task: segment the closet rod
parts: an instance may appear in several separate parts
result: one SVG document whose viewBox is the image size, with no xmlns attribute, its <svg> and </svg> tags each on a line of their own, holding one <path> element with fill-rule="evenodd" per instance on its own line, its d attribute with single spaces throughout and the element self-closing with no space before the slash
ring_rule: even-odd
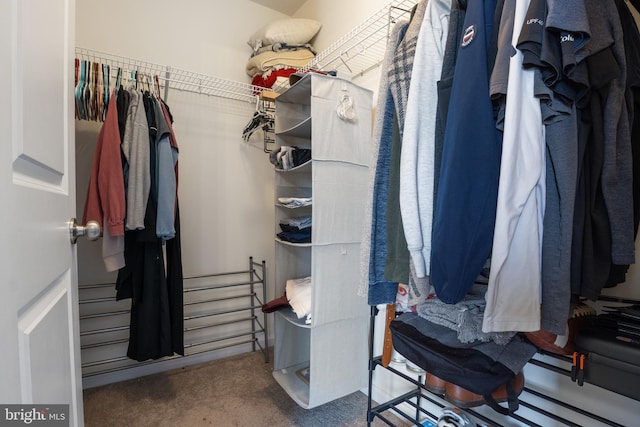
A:
<svg viewBox="0 0 640 427">
<path fill-rule="evenodd" d="M 164 65 L 80 47 L 75 47 L 75 53 L 77 58 L 109 65 L 111 69 L 112 78 L 116 75 L 118 66 L 124 70 L 123 77 L 128 78 L 127 72 L 136 71 L 153 76 L 157 76 L 161 86 L 164 90 L 166 102 L 169 89 L 248 102 L 253 103 L 264 88 L 259 86 L 172 67 L 168 65 Z"/>
</svg>

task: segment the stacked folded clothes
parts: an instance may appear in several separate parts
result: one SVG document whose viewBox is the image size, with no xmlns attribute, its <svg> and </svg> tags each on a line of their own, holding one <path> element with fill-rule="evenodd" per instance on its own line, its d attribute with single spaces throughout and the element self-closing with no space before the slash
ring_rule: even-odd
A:
<svg viewBox="0 0 640 427">
<path fill-rule="evenodd" d="M 311 160 L 311 150 L 288 146 L 282 146 L 277 150 L 275 150 L 270 153 L 270 162 L 275 165 L 277 169 L 289 170 L 305 163 Z"/>
<path fill-rule="evenodd" d="M 252 54 L 246 66 L 246 72 L 252 79 L 252 85 L 268 88 L 272 88 L 276 86 L 288 86 L 288 77 L 298 69 L 308 64 L 315 56 L 315 52 L 310 42 L 320 29 L 322 24 L 312 19 L 291 18 L 277 20 L 266 25 L 254 33 L 247 42 L 252 49 Z"/>
<path fill-rule="evenodd" d="M 311 223 L 311 215 L 294 218 L 290 218 L 282 220 L 279 225 L 282 231 L 276 235 L 281 240 L 293 243 L 311 243 L 311 230 L 312 232 Z"/>
<path fill-rule="evenodd" d="M 274 70 L 270 70 L 264 73 L 260 74 L 261 73 L 255 74 L 252 80 L 252 85 L 267 88 L 272 88 L 275 86 L 281 87 L 282 86 L 287 87 L 290 75 L 295 73 L 297 71 L 296 68 L 284 68 L 282 69 Z"/>
<path fill-rule="evenodd" d="M 278 202 L 282 205 L 289 208 L 296 208 L 300 207 L 309 206 L 312 204 L 312 197 L 278 197 Z"/>
</svg>

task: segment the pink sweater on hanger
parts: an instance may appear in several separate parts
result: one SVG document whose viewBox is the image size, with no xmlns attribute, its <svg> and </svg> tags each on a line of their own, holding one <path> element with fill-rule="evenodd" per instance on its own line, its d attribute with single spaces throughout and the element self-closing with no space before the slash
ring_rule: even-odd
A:
<svg viewBox="0 0 640 427">
<path fill-rule="evenodd" d="M 106 118 L 99 134 L 94 156 L 92 169 L 84 211 L 83 220 L 85 224 L 91 220 L 97 221 L 101 227 L 101 235 L 106 225 L 109 236 L 124 236 L 124 222 L 126 210 L 123 171 L 121 158 L 120 137 L 115 93 L 113 93 L 109 102 Z"/>
</svg>

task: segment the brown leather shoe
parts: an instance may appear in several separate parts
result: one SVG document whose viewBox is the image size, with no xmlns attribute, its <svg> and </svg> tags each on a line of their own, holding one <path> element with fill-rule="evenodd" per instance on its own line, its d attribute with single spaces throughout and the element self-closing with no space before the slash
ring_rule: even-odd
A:
<svg viewBox="0 0 640 427">
<path fill-rule="evenodd" d="M 447 382 L 432 374 L 427 371 L 425 378 L 425 388 L 431 392 L 438 395 L 445 395 L 445 387 Z"/>
<path fill-rule="evenodd" d="M 563 355 L 569 355 L 574 353 L 574 340 L 576 333 L 594 319 L 597 314 L 596 309 L 580 301 L 572 311 L 572 315 L 567 322 L 568 335 L 559 338 L 556 334 L 543 329 L 533 332 L 526 332 L 525 335 L 529 341 L 540 349 L 553 353 Z"/>
<path fill-rule="evenodd" d="M 467 408 L 480 406 L 486 403 L 484 397 L 452 383 L 446 381 L 445 392 L 445 399 L 460 408 Z M 503 384 L 494 391 L 491 395 L 495 401 L 499 403 L 507 401 L 509 397 L 506 384 Z M 524 376 L 522 372 L 519 372 L 514 378 L 512 383 L 516 396 L 520 395 L 524 387 Z"/>
</svg>

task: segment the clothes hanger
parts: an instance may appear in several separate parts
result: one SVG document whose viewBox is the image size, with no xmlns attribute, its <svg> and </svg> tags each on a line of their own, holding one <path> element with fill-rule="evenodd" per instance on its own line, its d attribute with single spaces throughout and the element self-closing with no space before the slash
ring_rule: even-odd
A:
<svg viewBox="0 0 640 427">
<path fill-rule="evenodd" d="M 94 93 L 94 62 L 90 62 L 88 68 L 88 78 L 86 83 L 85 96 L 85 103 L 87 114 L 87 120 L 93 120 L 94 114 L 93 91 Z"/>
<path fill-rule="evenodd" d="M 88 120 L 90 116 L 90 96 L 89 98 L 90 93 L 91 63 L 88 59 L 85 62 L 85 78 L 83 83 L 83 87 L 81 95 L 82 99 L 83 111 L 83 119 Z"/>
<path fill-rule="evenodd" d="M 99 98 L 101 97 L 101 94 L 99 86 L 99 72 L 98 74 L 99 67 L 99 63 L 94 61 L 92 68 L 93 69 L 91 97 L 92 109 L 92 120 L 97 121 L 100 110 Z"/>
<path fill-rule="evenodd" d="M 80 66 L 78 82 L 77 86 L 75 91 L 76 105 L 78 109 L 78 119 L 85 119 L 83 97 L 84 87 L 86 60 L 82 59 L 80 62 Z"/>
<path fill-rule="evenodd" d="M 80 60 L 79 58 L 75 58 L 75 70 L 74 91 L 74 98 L 76 97 L 75 94 L 76 89 L 78 85 L 79 79 L 79 74 Z M 75 103 L 74 101 L 75 107 L 75 115 L 76 119 L 79 119 L 79 108 L 78 110 L 77 98 Z"/>
<path fill-rule="evenodd" d="M 122 78 L 123 71 L 121 67 L 118 67 L 116 79 L 116 82 L 115 89 L 118 90 L 121 88 Z"/>
<path fill-rule="evenodd" d="M 159 81 L 159 79 L 157 75 L 154 76 L 156 91 L 157 89 L 157 96 L 160 101 L 162 99 L 161 96 Z"/>
<path fill-rule="evenodd" d="M 77 86 L 79 77 L 79 68 L 80 60 L 79 58 L 75 58 L 75 73 L 74 88 Z"/>
<path fill-rule="evenodd" d="M 94 62 L 89 62 L 87 70 L 87 81 L 85 87 L 84 99 L 87 116 L 88 121 L 93 119 L 93 87 L 94 83 L 93 78 L 94 74 L 93 72 L 94 66 Z"/>
<path fill-rule="evenodd" d="M 146 87 L 146 91 L 148 95 L 152 95 L 152 92 L 150 82 L 150 77 L 148 74 L 144 73 L 142 77 L 143 77 L 142 82 L 144 87 L 145 86 Z"/>
<path fill-rule="evenodd" d="M 104 104 L 102 121 L 104 121 L 106 118 L 107 109 L 109 104 L 111 94 L 110 91 L 110 66 L 107 64 L 102 64 L 103 86 L 103 106 Z"/>
<path fill-rule="evenodd" d="M 97 75 L 96 82 L 96 106 L 97 104 L 96 120 L 102 122 L 103 113 L 104 109 L 104 105 L 103 90 L 104 90 L 103 81 L 102 64 L 96 64 L 96 77 Z"/>
</svg>

